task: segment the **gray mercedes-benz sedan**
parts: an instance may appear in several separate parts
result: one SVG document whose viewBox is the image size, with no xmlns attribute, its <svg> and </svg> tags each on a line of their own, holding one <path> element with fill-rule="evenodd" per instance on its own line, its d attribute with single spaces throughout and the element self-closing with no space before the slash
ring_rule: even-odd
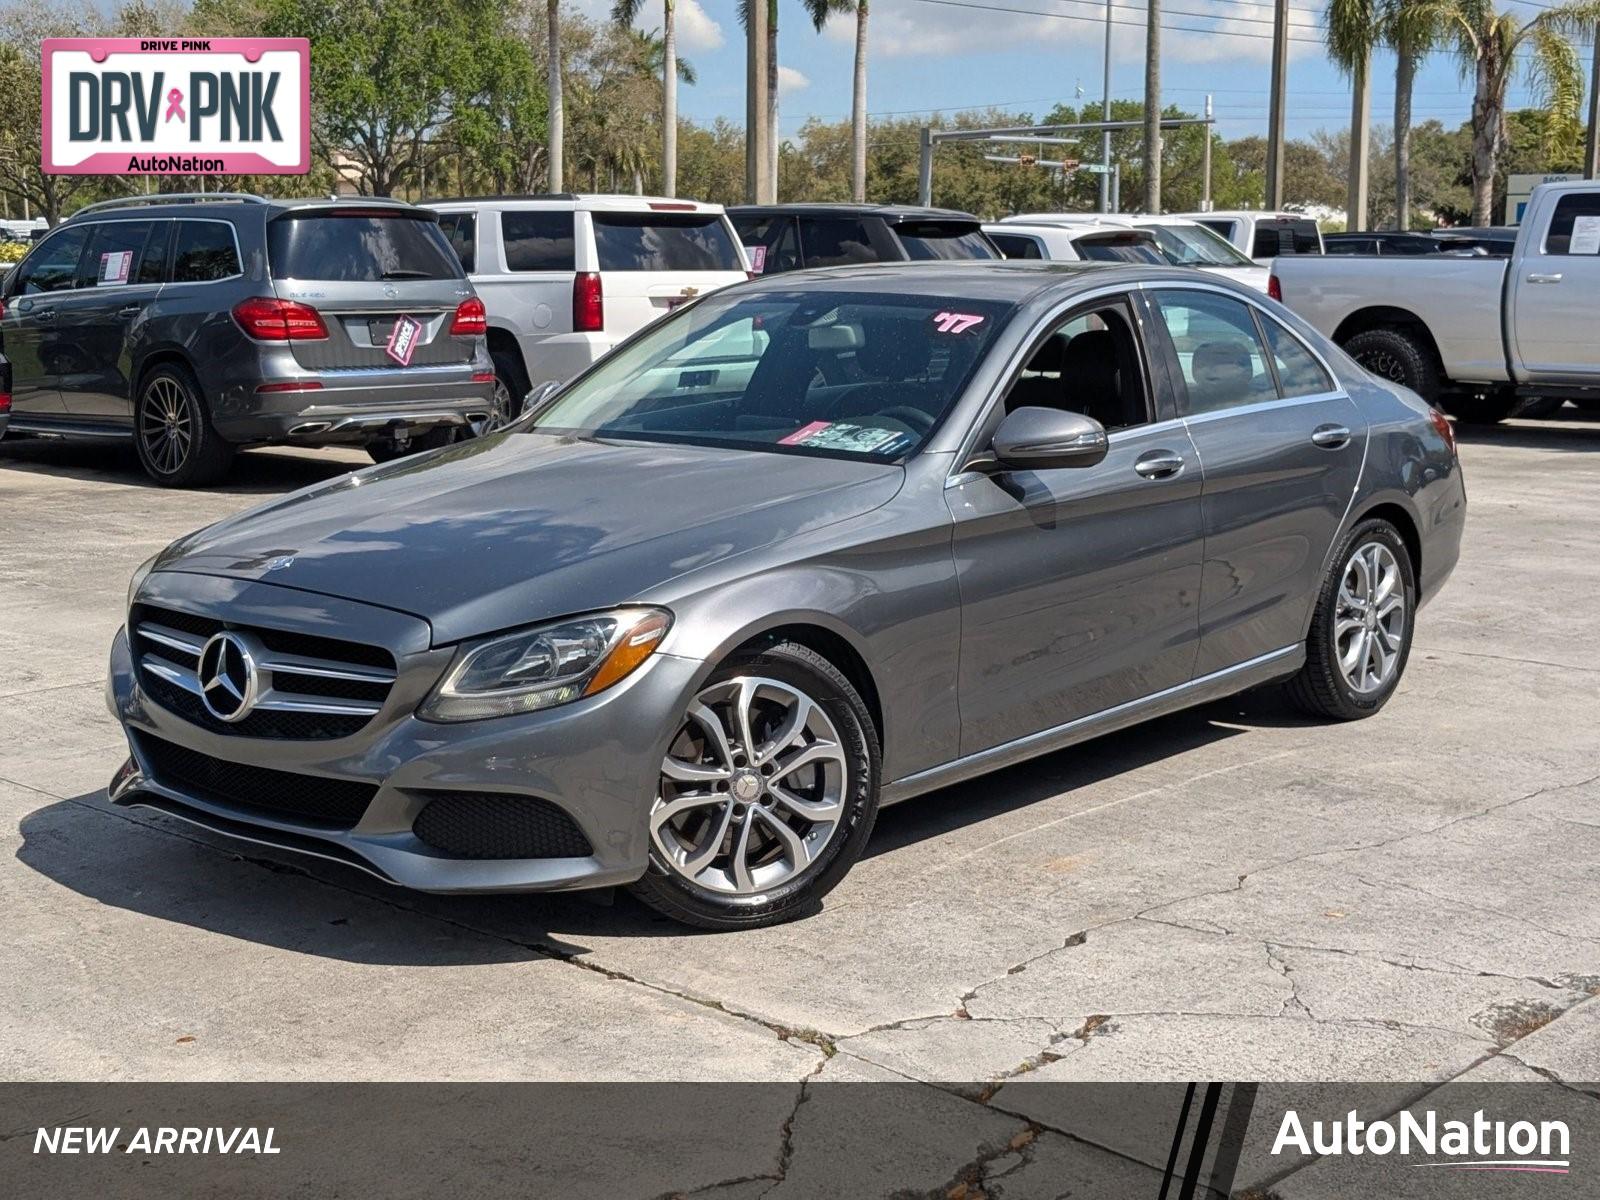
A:
<svg viewBox="0 0 1600 1200">
<path fill-rule="evenodd" d="M 643 332 L 499 434 L 314 486 L 183 538 L 139 569 L 110 659 L 109 701 L 132 745 L 110 795 L 235 837 L 348 863 L 401 886 L 444 892 L 551 890 L 630 884 L 648 904 L 692 924 L 725 928 L 774 923 L 811 910 L 862 853 L 879 807 L 1189 705 L 1281 680 L 1286 701 L 1331 720 L 1376 714 L 1401 680 L 1420 606 L 1439 589 L 1457 561 L 1466 501 L 1450 424 L 1411 393 L 1370 376 L 1288 311 L 1248 289 L 1180 269 L 1001 262 L 796 272 L 715 292 Z"/>
</svg>

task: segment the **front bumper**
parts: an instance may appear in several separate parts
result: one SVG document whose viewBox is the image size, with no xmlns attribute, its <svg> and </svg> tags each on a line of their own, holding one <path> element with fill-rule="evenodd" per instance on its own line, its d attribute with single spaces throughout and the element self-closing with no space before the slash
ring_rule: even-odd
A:
<svg viewBox="0 0 1600 1200">
<path fill-rule="evenodd" d="M 138 683 L 126 631 L 119 631 L 112 648 L 106 700 L 130 736 L 130 757 L 111 782 L 110 799 L 119 806 L 152 808 L 230 837 L 356 866 L 392 884 L 429 892 L 553 891 L 617 885 L 637 879 L 647 868 L 647 817 L 675 714 L 683 710 L 702 669 L 697 661 L 658 654 L 624 683 L 597 696 L 538 714 L 451 725 L 420 721 L 413 710 L 454 656 L 452 648 L 431 649 L 424 622 L 364 606 L 319 598 L 320 614 L 346 628 L 355 620 L 396 650 L 399 676 L 383 712 L 357 735 L 322 741 L 283 741 L 215 733 L 186 721 L 156 704 Z M 454 858 L 420 840 L 411 828 L 429 797 L 451 792 L 536 796 L 561 808 L 587 837 L 593 852 L 584 858 Z M 139 743 L 150 736 L 228 763 L 374 785 L 374 797 L 353 827 L 337 828 L 195 791 L 162 776 Z M 200 576 L 178 576 L 189 610 L 227 611 L 229 620 L 253 620 L 252 612 L 292 612 L 283 588 Z M 160 592 L 174 586 L 159 573 L 147 581 L 140 600 L 178 607 Z"/>
</svg>

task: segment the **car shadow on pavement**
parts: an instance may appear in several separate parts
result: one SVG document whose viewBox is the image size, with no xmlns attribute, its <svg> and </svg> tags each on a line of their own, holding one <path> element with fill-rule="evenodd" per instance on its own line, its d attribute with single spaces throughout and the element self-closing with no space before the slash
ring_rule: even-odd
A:
<svg viewBox="0 0 1600 1200">
<path fill-rule="evenodd" d="M 1569 407 L 1550 417 L 1536 420 L 1518 419 L 1495 425 L 1473 425 L 1457 422 L 1455 426 L 1458 438 L 1465 445 L 1491 445 L 1562 452 L 1600 452 L 1600 414 L 1585 412 Z"/>
<path fill-rule="evenodd" d="M 130 444 L 34 438 L 18 439 L 7 437 L 0 444 L 0 472 L 30 473 L 151 488 L 159 486 L 144 473 Z M 284 493 L 370 465 L 366 457 L 309 452 L 254 450 L 239 454 L 223 482 L 201 491 L 247 495 L 268 495 Z"/>
</svg>

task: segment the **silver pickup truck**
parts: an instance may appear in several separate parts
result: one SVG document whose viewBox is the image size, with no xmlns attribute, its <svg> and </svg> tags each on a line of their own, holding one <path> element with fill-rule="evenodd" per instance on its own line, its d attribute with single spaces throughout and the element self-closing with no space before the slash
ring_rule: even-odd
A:
<svg viewBox="0 0 1600 1200">
<path fill-rule="evenodd" d="M 1496 422 L 1537 403 L 1570 399 L 1585 409 L 1600 409 L 1600 181 L 1542 184 L 1532 194 L 1510 258 L 1435 256 L 1406 257 L 1288 256 L 1275 259 L 1269 292 L 1332 339 L 1371 372 L 1408 387 L 1465 421 Z"/>
</svg>

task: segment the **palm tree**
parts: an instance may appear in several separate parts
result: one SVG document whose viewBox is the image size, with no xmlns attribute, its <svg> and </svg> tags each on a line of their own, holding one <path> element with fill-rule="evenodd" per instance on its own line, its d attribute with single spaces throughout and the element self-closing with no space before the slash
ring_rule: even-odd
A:
<svg viewBox="0 0 1600 1200">
<path fill-rule="evenodd" d="M 1409 228 L 1411 200 L 1412 103 L 1416 70 L 1425 56 L 1440 40 L 1450 5 L 1446 0 L 1330 0 L 1325 13 L 1328 49 L 1335 62 L 1350 75 L 1365 70 L 1373 50 L 1386 45 L 1396 53 L 1394 114 L 1395 204 L 1395 229 Z M 1352 129 L 1352 147 L 1359 133 Z"/>
<path fill-rule="evenodd" d="M 692 68 L 685 70 L 679 66 L 676 50 L 675 11 L 674 0 L 663 0 L 663 23 L 659 42 L 662 85 L 662 195 L 670 198 L 676 196 L 677 144 L 677 84 L 681 75 L 687 83 L 694 83 Z M 643 4 L 643 0 L 615 0 L 611 19 L 625 28 L 631 28 Z"/>
<path fill-rule="evenodd" d="M 1471 123 L 1473 223 L 1490 224 L 1494 185 L 1500 153 L 1506 143 L 1505 97 L 1521 51 L 1532 52 L 1526 68 L 1537 97 L 1536 106 L 1546 108 L 1546 137 L 1553 141 L 1578 123 L 1585 82 L 1578 55 L 1569 35 L 1600 24 L 1600 0 L 1584 0 L 1551 6 L 1528 20 L 1496 10 L 1495 0 L 1453 0 L 1442 11 L 1464 73 L 1473 75 L 1475 86 Z"/>
<path fill-rule="evenodd" d="M 851 119 L 851 143 L 852 159 L 851 176 L 852 198 L 857 203 L 865 202 L 866 180 L 866 59 L 868 16 L 868 0 L 802 0 L 816 30 L 821 33 L 830 15 L 854 12 L 856 21 L 855 51 Z"/>
<path fill-rule="evenodd" d="M 550 192 L 563 191 L 563 152 L 564 126 L 559 8 L 559 0 L 546 0 L 547 10 L 548 61 L 547 70 L 548 120 L 548 172 L 547 187 Z"/>
<path fill-rule="evenodd" d="M 766 41 L 767 45 L 764 119 L 767 126 L 769 161 L 763 164 L 763 170 L 769 173 L 773 195 L 772 199 L 776 200 L 777 163 L 778 153 L 777 122 L 779 67 L 777 47 L 778 25 L 778 0 L 766 0 L 767 20 Z M 748 36 L 751 28 L 750 15 L 750 0 L 739 0 L 738 13 L 741 26 Z"/>
</svg>

